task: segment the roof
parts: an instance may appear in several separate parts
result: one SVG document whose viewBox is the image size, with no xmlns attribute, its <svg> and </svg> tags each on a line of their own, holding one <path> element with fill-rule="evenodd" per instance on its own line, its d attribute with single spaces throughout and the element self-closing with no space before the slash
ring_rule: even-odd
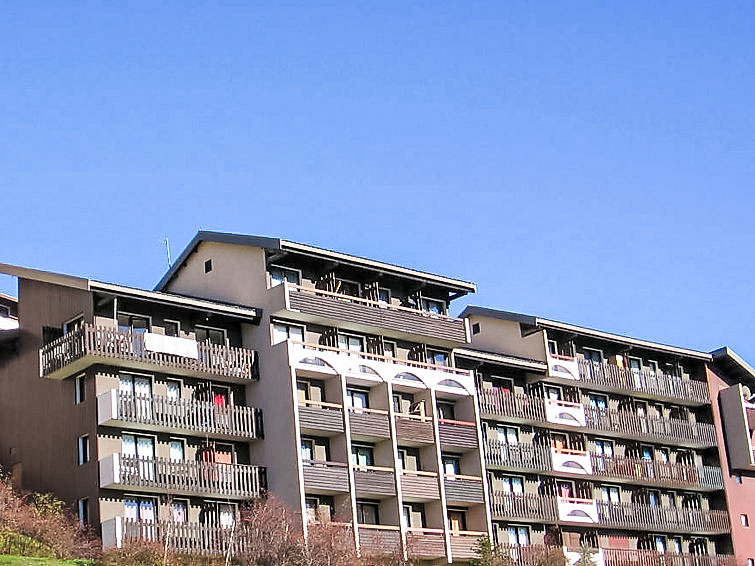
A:
<svg viewBox="0 0 755 566">
<path fill-rule="evenodd" d="M 495 363 L 525 369 L 545 372 L 548 365 L 544 362 L 507 354 L 503 354 L 488 352 L 465 348 L 458 348 L 454 350 L 454 355 L 486 362 Z"/>
<path fill-rule="evenodd" d="M 565 331 L 640 348 L 644 348 L 687 357 L 710 361 L 713 357 L 708 353 L 625 336 L 571 324 L 523 314 L 475 306 L 468 306 L 459 316 L 463 318 L 474 316 L 487 317 L 516 322 L 534 329 L 553 329 Z"/>
<path fill-rule="evenodd" d="M 738 381 L 749 380 L 755 380 L 755 369 L 735 352 L 730 348 L 725 346 L 711 352 L 712 358 L 715 364 L 722 368 L 723 370 L 737 378 Z"/>
<path fill-rule="evenodd" d="M 0 300 L 4 300 L 17 303 L 18 301 L 17 297 L 16 297 L 0 292 Z"/>
<path fill-rule="evenodd" d="M 155 287 L 156 291 L 164 289 L 181 267 L 189 256 L 201 244 L 205 242 L 214 242 L 264 248 L 268 250 L 293 252 L 329 260 L 341 262 L 356 266 L 392 274 L 403 277 L 444 286 L 463 293 L 476 292 L 477 288 L 474 283 L 420 271 L 374 260 L 276 238 L 207 231 L 199 231 L 187 246 Z"/>
<path fill-rule="evenodd" d="M 261 316 L 260 310 L 256 308 L 241 307 L 224 303 L 174 294 L 140 289 L 116 284 L 107 283 L 80 277 L 0 263 L 0 273 L 11 275 L 24 279 L 39 281 L 87 291 L 96 291 L 167 304 L 180 307 L 206 311 L 233 317 L 259 320 Z"/>
</svg>

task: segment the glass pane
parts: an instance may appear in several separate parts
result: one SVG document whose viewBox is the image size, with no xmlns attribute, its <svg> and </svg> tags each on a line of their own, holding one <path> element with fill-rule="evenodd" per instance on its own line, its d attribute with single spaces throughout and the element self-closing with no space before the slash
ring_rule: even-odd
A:
<svg viewBox="0 0 755 566">
<path fill-rule="evenodd" d="M 183 442 L 179 441 L 170 441 L 170 460 L 179 462 L 184 461 L 184 447 Z"/>
<path fill-rule="evenodd" d="M 155 503 L 151 500 L 141 500 L 139 503 L 139 517 L 140 521 L 145 522 L 151 523 L 155 521 Z"/>
<path fill-rule="evenodd" d="M 296 341 L 304 342 L 304 329 L 301 327 L 293 326 L 289 328 L 289 338 Z"/>
<path fill-rule="evenodd" d="M 131 395 L 135 394 L 134 393 L 134 385 L 132 376 L 121 375 L 119 382 L 119 390 L 124 393 Z"/>
<path fill-rule="evenodd" d="M 133 435 L 124 434 L 122 437 L 122 453 L 127 456 L 136 456 L 136 441 Z"/>
<path fill-rule="evenodd" d="M 136 500 L 132 499 L 124 499 L 124 517 L 125 519 L 134 521 L 138 520 L 138 504 Z"/>
<path fill-rule="evenodd" d="M 271 287 L 275 287 L 283 283 L 285 277 L 282 269 L 276 268 L 270 268 Z"/>
<path fill-rule="evenodd" d="M 186 523 L 188 519 L 188 512 L 186 503 L 180 502 L 174 502 L 172 512 L 173 510 L 173 521 L 176 523 Z"/>
<path fill-rule="evenodd" d="M 167 395 L 168 399 L 177 400 L 175 399 L 180 399 L 181 395 L 181 388 L 180 383 L 173 381 L 169 381 L 167 384 Z"/>
</svg>

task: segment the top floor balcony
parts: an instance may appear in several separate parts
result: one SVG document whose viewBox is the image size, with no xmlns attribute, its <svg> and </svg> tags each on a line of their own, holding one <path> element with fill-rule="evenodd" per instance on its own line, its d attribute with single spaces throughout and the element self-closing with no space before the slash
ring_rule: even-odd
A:
<svg viewBox="0 0 755 566">
<path fill-rule="evenodd" d="M 159 371 L 176 375 L 199 377 L 211 377 L 216 380 L 240 383 L 245 383 L 258 378 L 258 364 L 256 352 L 252 350 L 143 332 L 123 331 L 116 328 L 84 324 L 79 328 L 43 346 L 40 351 L 40 372 L 42 377 L 53 379 L 64 379 L 94 364 L 104 364 L 148 371 Z"/>
<path fill-rule="evenodd" d="M 707 383 L 703 381 L 691 380 L 652 371 L 627 368 L 622 368 L 616 365 L 579 359 L 578 363 L 580 380 L 594 388 L 602 390 L 613 390 L 639 397 L 644 397 L 688 405 L 703 405 L 711 403 Z"/>
<path fill-rule="evenodd" d="M 469 334 L 466 320 L 445 315 L 339 293 L 304 287 L 286 282 L 278 287 L 284 292 L 282 310 L 287 318 L 293 318 L 308 322 L 329 325 L 337 323 L 340 328 L 371 334 L 380 334 L 390 338 L 411 339 L 411 335 L 421 337 L 423 342 L 439 346 L 452 347 L 469 342 Z"/>
</svg>

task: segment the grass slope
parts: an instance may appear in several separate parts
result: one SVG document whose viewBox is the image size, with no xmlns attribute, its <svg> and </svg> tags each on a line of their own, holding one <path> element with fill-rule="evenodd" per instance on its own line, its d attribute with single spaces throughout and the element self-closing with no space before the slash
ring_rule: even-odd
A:
<svg viewBox="0 0 755 566">
<path fill-rule="evenodd" d="M 93 562 L 88 560 L 65 560 L 50 558 L 29 557 L 12 555 L 0 555 L 0 566 L 92 566 Z"/>
</svg>

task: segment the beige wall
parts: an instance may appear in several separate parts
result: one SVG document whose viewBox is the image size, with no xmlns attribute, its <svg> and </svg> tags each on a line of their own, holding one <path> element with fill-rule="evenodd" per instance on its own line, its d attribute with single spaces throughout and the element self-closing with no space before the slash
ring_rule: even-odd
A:
<svg viewBox="0 0 755 566">
<path fill-rule="evenodd" d="M 469 319 L 470 330 L 475 322 L 480 324 L 480 332 L 472 335 L 472 348 L 485 351 L 504 354 L 510 354 L 535 360 L 546 361 L 546 350 L 543 332 L 536 332 L 526 337 L 522 336 L 519 323 L 490 317 L 472 316 Z"/>
</svg>

